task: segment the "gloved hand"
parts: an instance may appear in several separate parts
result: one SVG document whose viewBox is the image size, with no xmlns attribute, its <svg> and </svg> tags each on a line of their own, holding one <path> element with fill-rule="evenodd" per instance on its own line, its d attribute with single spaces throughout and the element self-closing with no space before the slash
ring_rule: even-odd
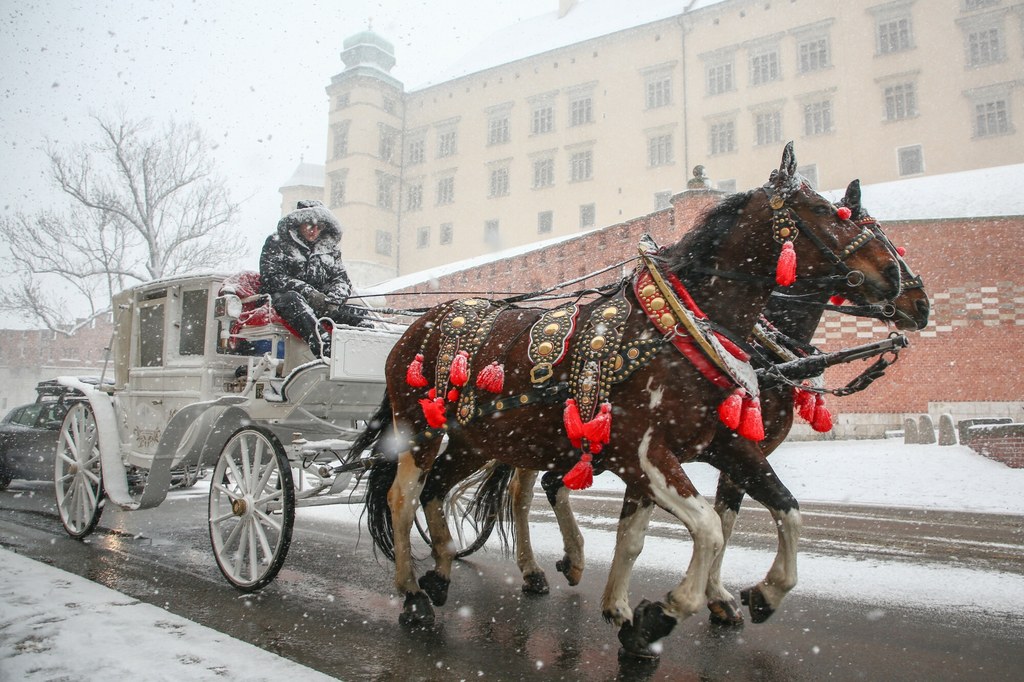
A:
<svg viewBox="0 0 1024 682">
<path fill-rule="evenodd" d="M 323 315 L 326 309 L 327 301 L 326 295 L 319 291 L 315 290 L 311 290 L 306 296 L 306 299 L 310 306 L 317 315 Z"/>
</svg>

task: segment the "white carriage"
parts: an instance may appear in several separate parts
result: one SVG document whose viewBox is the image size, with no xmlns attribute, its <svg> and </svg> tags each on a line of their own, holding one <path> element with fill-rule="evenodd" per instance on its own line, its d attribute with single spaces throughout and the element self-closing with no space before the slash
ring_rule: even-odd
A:
<svg viewBox="0 0 1024 682">
<path fill-rule="evenodd" d="M 80 539 L 94 530 L 105 503 L 131 511 L 160 505 L 172 486 L 172 472 L 185 472 L 184 483 L 189 483 L 210 467 L 209 532 L 216 561 L 227 580 L 243 592 L 259 589 L 274 579 L 288 552 L 296 507 L 356 501 L 352 489 L 353 471 L 362 467 L 360 458 L 341 464 L 363 421 L 376 411 L 384 394 L 384 360 L 401 334 L 394 330 L 335 327 L 330 359 L 319 359 L 274 316 L 266 298 L 238 286 L 238 278 L 202 274 L 150 282 L 122 292 L 113 299 L 115 330 L 112 344 L 113 386 L 78 386 L 86 398 L 71 407 L 62 425 L 55 460 L 55 488 L 60 518 L 69 535 Z"/>
</svg>

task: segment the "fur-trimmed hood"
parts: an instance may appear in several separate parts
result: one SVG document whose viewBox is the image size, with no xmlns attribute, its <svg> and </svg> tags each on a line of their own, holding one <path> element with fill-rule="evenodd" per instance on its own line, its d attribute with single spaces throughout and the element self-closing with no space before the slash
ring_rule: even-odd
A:
<svg viewBox="0 0 1024 682">
<path fill-rule="evenodd" d="M 289 213 L 278 222 L 277 231 L 282 240 L 291 243 L 296 243 L 303 248 L 310 248 L 310 244 L 303 239 L 298 233 L 298 228 L 305 223 L 321 225 L 321 232 L 315 243 L 316 251 L 335 248 L 340 241 L 342 233 L 341 224 L 322 202 L 315 200 L 298 201 L 296 210 Z"/>
</svg>

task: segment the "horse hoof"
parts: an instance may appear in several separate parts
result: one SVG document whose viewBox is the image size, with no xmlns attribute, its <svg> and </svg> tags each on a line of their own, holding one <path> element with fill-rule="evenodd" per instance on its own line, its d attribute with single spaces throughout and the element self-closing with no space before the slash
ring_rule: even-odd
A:
<svg viewBox="0 0 1024 682">
<path fill-rule="evenodd" d="M 563 574 L 570 586 L 575 586 L 580 582 L 582 575 L 582 569 L 576 567 L 566 555 L 563 559 L 556 561 L 556 569 Z"/>
<path fill-rule="evenodd" d="M 429 599 L 425 593 L 421 592 L 411 592 L 406 595 L 402 613 L 399 617 L 400 624 L 406 627 L 423 627 L 432 625 L 434 621 L 434 613 Z"/>
<path fill-rule="evenodd" d="M 431 570 L 426 573 L 419 579 L 418 583 L 421 589 L 428 595 L 431 602 L 436 606 L 443 606 L 447 599 L 450 580 L 444 577 L 436 571 Z"/>
<path fill-rule="evenodd" d="M 709 617 L 709 622 L 715 626 L 733 628 L 741 628 L 744 624 L 744 619 L 741 611 L 732 600 L 717 600 L 715 601 L 709 601 L 707 605 L 710 612 Z"/>
<path fill-rule="evenodd" d="M 522 587 L 522 591 L 528 594 L 545 595 L 549 593 L 549 586 L 544 572 L 536 572 L 524 576 L 524 581 Z"/>
<path fill-rule="evenodd" d="M 632 620 L 623 624 L 618 633 L 619 642 L 623 645 L 619 655 L 644 660 L 657 660 L 660 656 L 660 652 L 651 645 L 669 634 L 678 622 L 676 618 L 666 613 L 662 603 L 643 600 L 634 611 Z"/>
<path fill-rule="evenodd" d="M 762 623 L 768 620 L 776 610 L 768 602 L 764 596 L 759 586 L 755 586 L 741 591 L 741 598 L 742 604 L 749 607 L 752 622 L 756 624 Z"/>
</svg>

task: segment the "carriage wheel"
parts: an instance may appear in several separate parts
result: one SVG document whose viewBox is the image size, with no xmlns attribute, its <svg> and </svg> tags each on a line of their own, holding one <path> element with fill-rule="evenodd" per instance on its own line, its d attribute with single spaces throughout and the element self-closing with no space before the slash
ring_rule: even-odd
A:
<svg viewBox="0 0 1024 682">
<path fill-rule="evenodd" d="M 289 462 L 278 438 L 265 427 L 247 426 L 235 432 L 224 447 L 212 475 L 209 503 L 209 531 L 214 554 L 220 570 L 231 584 L 243 592 L 251 592 L 262 588 L 274 579 L 283 564 L 290 544 L 295 512 L 295 494 Z"/>
<path fill-rule="evenodd" d="M 481 523 L 467 513 L 467 504 L 463 498 L 446 500 L 445 506 L 446 516 L 450 524 L 454 542 L 458 548 L 454 558 L 462 559 L 474 553 L 484 546 L 492 533 L 497 520 L 496 514 L 489 515 Z M 420 536 L 429 546 L 431 542 L 428 527 L 421 507 L 418 507 L 415 519 L 415 524 Z"/>
<path fill-rule="evenodd" d="M 57 507 L 62 524 L 69 535 L 79 539 L 91 533 L 97 525 L 102 511 L 103 490 L 98 432 L 94 413 L 89 403 L 81 402 L 71 406 L 62 423 L 56 450 L 54 478 Z"/>
</svg>

